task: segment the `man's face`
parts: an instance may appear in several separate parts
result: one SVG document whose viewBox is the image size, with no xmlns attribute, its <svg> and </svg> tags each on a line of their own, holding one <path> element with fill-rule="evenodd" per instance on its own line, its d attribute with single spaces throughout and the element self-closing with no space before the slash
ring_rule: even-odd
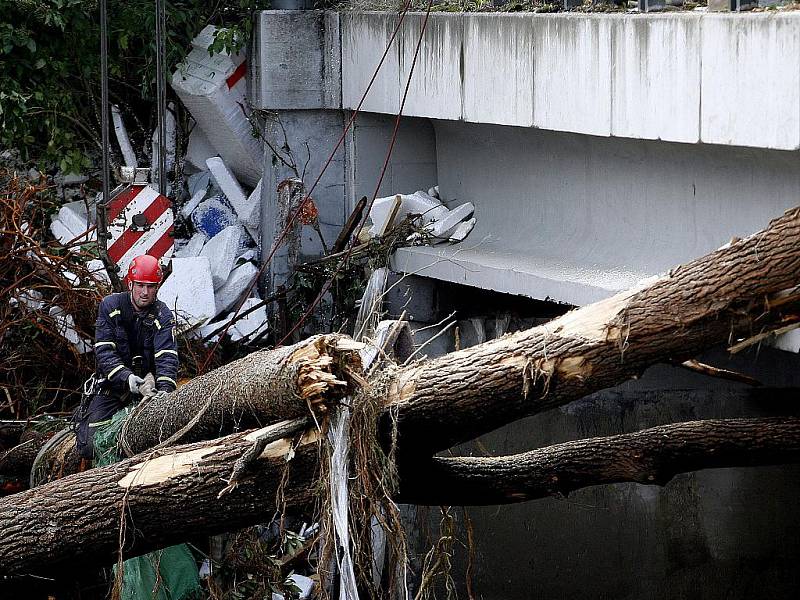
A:
<svg viewBox="0 0 800 600">
<path fill-rule="evenodd" d="M 136 310 L 143 310 L 152 305 L 156 298 L 159 284 L 138 282 L 129 282 L 129 289 L 132 302 Z"/>
</svg>

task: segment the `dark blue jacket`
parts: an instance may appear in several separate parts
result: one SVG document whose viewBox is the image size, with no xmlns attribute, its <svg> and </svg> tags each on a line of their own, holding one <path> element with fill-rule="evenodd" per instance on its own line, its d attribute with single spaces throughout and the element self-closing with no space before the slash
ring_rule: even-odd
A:
<svg viewBox="0 0 800 600">
<path fill-rule="evenodd" d="M 95 343 L 96 371 L 101 391 L 114 394 L 121 394 L 128 390 L 127 380 L 132 373 L 143 376 L 149 372 L 155 376 L 157 389 L 170 392 L 177 388 L 178 354 L 174 331 L 174 316 L 166 305 L 157 299 L 146 311 L 136 312 L 128 292 L 107 295 L 101 302 L 96 323 Z"/>
</svg>

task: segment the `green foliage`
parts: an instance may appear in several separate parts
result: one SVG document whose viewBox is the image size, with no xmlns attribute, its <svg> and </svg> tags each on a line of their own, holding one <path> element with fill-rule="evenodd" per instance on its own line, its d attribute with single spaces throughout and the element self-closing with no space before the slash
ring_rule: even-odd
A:
<svg viewBox="0 0 800 600">
<path fill-rule="evenodd" d="M 23 160 L 43 165 L 56 163 L 63 171 L 79 171 L 88 167 L 97 156 L 100 146 L 100 41 L 98 0 L 0 0 L 0 148 L 17 148 Z M 155 94 L 156 52 L 154 3 L 150 0 L 107 0 L 108 36 L 109 97 L 112 103 L 119 104 L 128 117 L 144 129 L 152 128 L 152 102 Z M 166 71 L 168 76 L 187 53 L 192 38 L 207 24 L 231 26 L 232 30 L 216 38 L 211 52 L 241 48 L 247 42 L 252 29 L 251 11 L 269 6 L 264 0 L 241 0 L 221 6 L 201 0 L 166 0 Z M 133 131 L 132 135 L 141 142 L 149 131 Z"/>
</svg>

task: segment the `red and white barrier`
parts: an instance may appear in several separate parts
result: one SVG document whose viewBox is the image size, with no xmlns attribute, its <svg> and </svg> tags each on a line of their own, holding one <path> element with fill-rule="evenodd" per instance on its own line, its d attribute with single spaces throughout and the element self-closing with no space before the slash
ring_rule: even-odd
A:
<svg viewBox="0 0 800 600">
<path fill-rule="evenodd" d="M 132 259 L 143 254 L 148 254 L 158 259 L 171 257 L 173 250 L 173 231 L 174 217 L 169 199 L 161 195 L 150 186 L 137 186 L 131 185 L 124 188 L 110 199 L 108 210 L 108 252 L 110 259 L 120 267 L 120 273 L 125 274 Z"/>
</svg>

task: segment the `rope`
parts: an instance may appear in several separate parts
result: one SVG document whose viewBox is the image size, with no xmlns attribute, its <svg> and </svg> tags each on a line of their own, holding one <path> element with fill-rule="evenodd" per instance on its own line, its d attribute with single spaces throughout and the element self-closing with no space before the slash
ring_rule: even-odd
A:
<svg viewBox="0 0 800 600">
<path fill-rule="evenodd" d="M 165 19 L 164 0 L 155 0 L 156 70 L 156 96 L 158 128 L 158 174 L 159 194 L 166 196 L 166 125 L 165 121 L 166 115 L 166 95 L 164 75 L 165 35 Z"/>
<path fill-rule="evenodd" d="M 269 264 L 276 251 L 290 231 L 295 221 L 305 208 L 307 203 L 346 137 L 348 132 L 355 121 L 366 98 L 390 50 L 408 12 L 411 7 L 412 0 L 406 0 L 397 23 L 384 52 L 357 106 L 353 111 L 340 137 L 329 155 L 316 179 L 296 209 L 287 222 L 281 233 L 273 243 L 270 252 L 260 267 L 256 276 L 246 292 L 242 294 L 234 310 L 234 317 L 230 322 L 210 351 L 201 368 L 201 372 L 204 372 L 222 340 L 238 314 L 245 301 Z M 281 345 L 293 333 L 294 329 L 277 344 Z M 321 298 L 322 293 L 312 306 L 312 310 Z M 309 313 L 301 317 L 301 322 L 305 321 Z M 332 281 L 324 286 L 326 291 Z M 349 257 L 350 249 L 344 260 Z M 429 2 L 428 10 L 429 12 L 431 2 Z M 369 208 L 365 214 L 369 215 Z"/>
</svg>

